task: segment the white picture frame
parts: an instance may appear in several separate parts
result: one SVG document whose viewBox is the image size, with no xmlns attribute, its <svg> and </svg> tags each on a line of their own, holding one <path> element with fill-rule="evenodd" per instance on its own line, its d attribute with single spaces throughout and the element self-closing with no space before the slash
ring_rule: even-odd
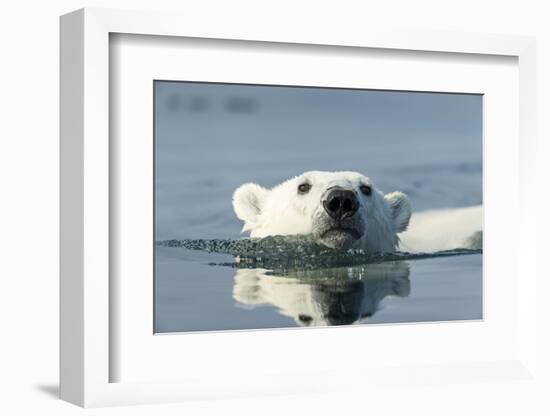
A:
<svg viewBox="0 0 550 416">
<path fill-rule="evenodd" d="M 195 398 L 251 396 L 257 394 L 270 394 L 310 392 L 347 388 L 358 383 L 371 386 L 396 379 L 407 382 L 432 379 L 478 381 L 489 378 L 519 380 L 536 377 L 536 318 L 535 296 L 537 273 L 533 259 L 536 224 L 534 194 L 535 144 L 535 43 L 533 38 L 502 35 L 452 33 L 355 31 L 332 33 L 322 30 L 304 32 L 301 27 L 280 27 L 269 22 L 244 19 L 238 24 L 213 17 L 212 24 L 207 27 L 187 15 L 98 9 L 82 9 L 61 17 L 61 357 L 61 398 L 81 406 L 97 406 L 190 400 Z M 113 380 L 112 368 L 120 358 L 111 345 L 118 329 L 112 322 L 116 299 L 113 294 L 117 290 L 110 278 L 116 261 L 110 249 L 113 228 L 111 174 L 117 169 L 110 155 L 110 85 L 109 59 L 111 34 L 119 34 L 210 39 L 308 45 L 329 45 L 336 48 L 361 48 L 433 52 L 443 54 L 496 55 L 517 57 L 519 72 L 519 153 L 517 183 L 518 209 L 517 246 L 512 247 L 518 261 L 513 267 L 516 279 L 520 269 L 522 273 L 515 299 L 514 318 L 519 322 L 513 336 L 518 348 L 501 353 L 494 361 L 483 358 L 461 363 L 447 362 L 444 357 L 439 364 L 411 360 L 412 367 L 389 366 L 362 368 L 326 366 L 318 370 L 331 375 L 319 382 L 319 374 L 306 366 L 295 371 L 266 371 L 263 378 L 248 379 L 208 368 L 195 357 L 198 363 L 189 375 L 161 379 L 157 376 L 145 381 Z M 321 336 L 337 335 L 306 330 L 293 332 L 304 342 L 319 342 Z M 292 331 L 262 331 L 265 342 L 276 343 L 277 338 L 288 337 Z M 448 326 L 446 331 L 461 332 L 460 326 Z M 350 329 L 338 329 L 338 336 L 346 336 Z M 412 333 L 422 329 L 411 327 L 406 328 Z M 234 340 L 236 348 L 243 341 Z"/>
</svg>

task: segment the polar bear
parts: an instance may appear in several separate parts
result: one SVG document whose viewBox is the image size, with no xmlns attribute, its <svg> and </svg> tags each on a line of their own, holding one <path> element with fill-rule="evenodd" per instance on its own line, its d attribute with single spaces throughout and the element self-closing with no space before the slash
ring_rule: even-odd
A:
<svg viewBox="0 0 550 416">
<path fill-rule="evenodd" d="M 482 229 L 483 209 L 481 205 L 464 207 L 428 210 L 416 213 L 412 217 L 407 230 L 400 235 L 399 250 L 410 252 L 430 252 L 457 249 L 482 249 Z"/>
<path fill-rule="evenodd" d="M 392 252 L 398 249 L 409 252 L 429 252 L 461 248 L 482 249 L 482 226 L 483 210 L 481 205 L 466 207 L 432 210 L 420 212 L 411 217 L 411 205 L 407 196 L 401 192 L 393 192 L 386 194 L 375 188 L 370 179 L 360 173 L 344 171 L 336 172 L 310 171 L 286 181 L 270 190 L 253 183 L 243 184 L 233 194 L 233 204 L 236 215 L 244 222 L 243 232 L 249 231 L 252 238 L 260 238 L 273 235 L 310 235 L 326 246 L 338 249 L 361 248 L 368 252 Z"/>
<path fill-rule="evenodd" d="M 235 191 L 233 197 L 233 207 L 238 218 L 244 221 L 243 232 L 248 231 L 253 239 L 276 235 L 311 235 L 319 242 L 331 248 L 339 249 L 360 248 L 368 252 L 394 252 L 399 244 L 398 234 L 406 230 L 411 216 L 411 206 L 408 198 L 403 192 L 395 192 L 384 194 L 374 186 L 369 178 L 357 172 L 345 171 L 332 172 L 318 171 L 310 171 L 286 181 L 270 190 L 253 183 L 244 184 Z"/>
</svg>

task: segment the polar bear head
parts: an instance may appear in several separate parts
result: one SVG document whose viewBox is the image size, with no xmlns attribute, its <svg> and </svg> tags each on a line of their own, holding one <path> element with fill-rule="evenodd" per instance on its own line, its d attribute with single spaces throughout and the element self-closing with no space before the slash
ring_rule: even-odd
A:
<svg viewBox="0 0 550 416">
<path fill-rule="evenodd" d="M 233 197 L 233 207 L 238 218 L 244 221 L 243 232 L 247 230 L 254 239 L 275 235 L 311 235 L 319 242 L 329 247 L 338 249 L 361 248 L 369 252 L 394 252 L 399 241 L 398 234 L 406 229 L 411 216 L 411 207 L 407 196 L 400 192 L 393 192 L 385 195 L 374 186 L 368 177 L 356 172 L 334 172 L 310 171 L 286 181 L 270 189 L 251 183 L 244 184 L 235 191 Z"/>
</svg>

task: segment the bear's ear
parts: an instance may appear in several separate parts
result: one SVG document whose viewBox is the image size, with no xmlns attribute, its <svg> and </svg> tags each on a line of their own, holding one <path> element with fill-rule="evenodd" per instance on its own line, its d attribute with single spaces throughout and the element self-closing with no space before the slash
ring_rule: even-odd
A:
<svg viewBox="0 0 550 416">
<path fill-rule="evenodd" d="M 400 192 L 393 192 L 384 196 L 390 207 L 394 228 L 396 233 L 402 232 L 406 230 L 410 220 L 412 210 L 409 199 L 404 193 Z"/>
<path fill-rule="evenodd" d="M 245 222 L 244 231 L 251 229 L 257 221 L 257 220 L 263 209 L 269 192 L 270 191 L 254 183 L 248 183 L 237 188 L 233 195 L 233 206 L 237 217 Z"/>
</svg>

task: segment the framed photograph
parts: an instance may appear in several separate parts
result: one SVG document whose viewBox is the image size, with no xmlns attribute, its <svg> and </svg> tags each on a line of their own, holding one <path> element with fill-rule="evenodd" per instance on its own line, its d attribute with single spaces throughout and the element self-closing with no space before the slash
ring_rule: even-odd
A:
<svg viewBox="0 0 550 416">
<path fill-rule="evenodd" d="M 474 34 L 304 31 L 245 19 L 238 25 L 220 20 L 205 28 L 189 16 L 86 8 L 61 17 L 61 398 L 84 407 L 246 396 L 370 388 L 399 379 L 401 384 L 434 381 L 533 380 L 536 368 L 534 234 L 532 186 L 534 163 L 534 39 L 526 37 Z"/>
<path fill-rule="evenodd" d="M 362 89 L 154 80 L 154 238 L 154 332 L 160 334 L 180 332 L 482 319 L 482 95 L 436 92 L 385 91 Z M 405 191 L 383 192 L 396 187 Z M 241 230 L 252 238 L 242 238 Z"/>
</svg>

